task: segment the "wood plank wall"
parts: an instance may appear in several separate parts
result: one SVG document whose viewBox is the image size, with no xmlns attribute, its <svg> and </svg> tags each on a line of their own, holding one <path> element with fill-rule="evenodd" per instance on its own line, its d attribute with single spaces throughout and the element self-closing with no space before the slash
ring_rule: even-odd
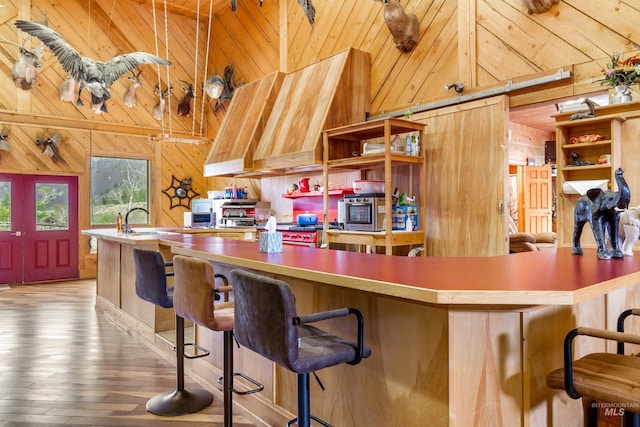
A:
<svg viewBox="0 0 640 427">
<path fill-rule="evenodd" d="M 382 2 L 370 0 L 353 0 L 345 3 L 328 0 L 313 0 L 316 11 L 315 26 L 311 28 L 296 0 L 265 0 L 261 10 L 256 2 L 240 2 L 236 13 L 227 10 L 214 18 L 214 29 L 242 28 L 233 32 L 233 42 L 227 41 L 214 48 L 216 61 L 222 58 L 237 65 L 238 73 L 250 82 L 279 67 L 281 71 L 291 72 L 350 47 L 370 52 L 372 60 L 371 114 L 393 111 L 456 95 L 444 92 L 444 85 L 463 80 L 468 92 L 489 88 L 508 81 L 552 73 L 561 68 L 575 71 L 575 78 L 568 82 L 523 92 L 511 99 L 511 106 L 592 92 L 603 89 L 594 79 L 599 78 L 610 54 L 634 51 L 640 43 L 640 32 L 634 24 L 640 17 L 640 3 L 636 1 L 626 2 L 564 0 L 545 13 L 529 15 L 520 0 L 401 0 L 406 12 L 417 14 L 421 24 L 421 38 L 413 52 L 406 54 L 395 48 L 383 18 Z M 279 66 L 277 62 L 278 32 L 274 25 L 278 5 L 282 6 L 279 34 L 283 38 Z"/>
<path fill-rule="evenodd" d="M 11 68 L 18 55 L 18 47 L 8 43 L 0 43 L 0 84 L 4 89 L 0 94 L 0 124 L 9 126 L 12 153 L 2 153 L 0 171 L 15 173 L 77 175 L 80 179 L 80 229 L 90 228 L 89 179 L 90 155 L 149 159 L 151 168 L 151 224 L 161 226 L 182 225 L 184 208 L 170 208 L 170 200 L 160 191 L 171 185 L 172 178 L 193 178 L 193 189 L 206 196 L 206 187 L 201 168 L 211 143 L 190 144 L 150 141 L 148 135 L 165 133 L 186 138 L 199 135 L 202 118 L 202 97 L 198 96 L 190 117 L 177 117 L 177 104 L 184 94 L 180 80 L 194 82 L 196 20 L 172 14 L 168 20 L 171 67 L 159 67 L 160 79 L 165 86 L 169 80 L 174 88 L 166 106 L 172 114 L 166 114 L 163 123 L 153 119 L 151 112 L 158 99 L 153 90 L 158 80 L 158 67 L 142 66 L 143 86 L 137 89 L 138 104 L 133 110 L 124 106 L 122 100 L 130 82 L 124 77 L 113 84 L 107 114 L 97 115 L 91 112 L 89 94 L 85 91 L 82 96 L 86 106 L 80 107 L 59 101 L 59 86 L 67 77 L 54 55 L 46 48 L 42 67 L 38 71 L 38 85 L 29 92 L 16 88 L 11 77 Z M 18 18 L 36 21 L 45 20 L 83 55 L 98 60 L 107 60 L 118 54 L 139 51 L 156 52 L 153 15 L 151 8 L 128 1 L 102 2 L 82 0 L 73 1 L 35 0 L 4 2 L 0 12 L 0 34 L 11 41 L 22 42 L 24 33 L 18 31 L 12 23 Z M 61 149 L 62 162 L 53 163 L 35 144 L 36 137 L 59 130 L 65 139 Z M 163 8 L 156 9 L 156 25 L 159 56 L 166 56 Z M 82 276 L 92 276 L 94 266 L 84 260 L 88 251 L 85 236 L 80 236 L 80 267 Z M 198 48 L 198 82 L 195 87 L 201 87 L 206 63 L 206 50 Z M 206 46 L 206 26 L 203 21 L 200 27 L 198 46 Z M 204 120 L 211 114 L 211 104 L 206 101 Z M 39 41 L 32 37 L 26 46 L 35 47 Z"/>
<path fill-rule="evenodd" d="M 11 76 L 11 66 L 18 57 L 18 47 L 0 41 L 0 124 L 10 124 L 13 153 L 3 154 L 0 168 L 3 172 L 72 174 L 80 176 L 81 201 L 89 203 L 88 158 L 91 154 L 118 155 L 124 153 L 146 156 L 154 162 L 154 196 L 162 202 L 153 211 L 155 225 L 181 225 L 183 209 L 169 209 L 169 201 L 159 190 L 168 187 L 172 176 L 194 178 L 194 188 L 200 193 L 234 183 L 249 186 L 251 194 L 260 197 L 260 183 L 252 180 L 202 179 L 201 166 L 209 150 L 208 144 L 191 146 L 147 142 L 149 134 L 199 135 L 201 127 L 206 136 L 213 138 L 225 114 L 225 107 L 214 113 L 211 100 L 198 98 L 192 109 L 197 117 L 179 118 L 175 111 L 182 95 L 179 80 L 193 81 L 196 58 L 200 85 L 204 77 L 223 70 L 226 65 L 235 65 L 237 83 L 253 81 L 275 70 L 292 72 L 351 46 L 372 53 L 371 114 L 396 111 L 456 95 L 443 91 L 443 85 L 462 80 L 469 93 L 500 86 L 510 80 L 517 81 L 554 73 L 559 67 L 575 72 L 571 80 L 511 94 L 510 105 L 515 106 L 602 90 L 595 82 L 611 53 L 630 53 L 640 45 L 640 33 L 636 23 L 640 17 L 640 1 L 625 2 L 564 0 L 542 15 L 528 15 L 520 0 L 402 0 L 405 11 L 417 14 L 421 24 L 421 38 L 415 50 L 407 55 L 396 49 L 383 19 L 383 5 L 377 0 L 353 0 L 346 2 L 315 0 L 316 24 L 311 29 L 296 0 L 264 0 L 261 7 L 259 1 L 238 1 L 237 13 L 228 8 L 211 18 L 210 47 L 207 51 L 208 18 L 168 14 L 170 79 L 174 86 L 169 108 L 171 112 L 161 124 L 150 116 L 157 99 L 153 87 L 159 78 L 156 67 L 143 66 L 143 86 L 138 89 L 138 106 L 134 109 L 124 108 L 121 101 L 129 82 L 123 78 L 113 85 L 108 114 L 94 115 L 87 106 L 80 108 L 58 101 L 58 88 L 65 76 L 55 57 L 46 49 L 37 87 L 28 92 L 15 88 Z M 162 1 L 156 1 L 155 30 L 153 9 L 137 1 L 100 2 L 93 0 L 6 0 L 0 10 L 0 35 L 20 43 L 24 35 L 13 27 L 14 19 L 45 20 L 84 55 L 103 61 L 117 54 L 138 50 L 157 52 L 164 57 L 166 49 Z M 60 129 L 66 141 L 61 151 L 65 161 L 55 164 L 41 154 L 33 142 L 38 133 Z M 88 208 L 81 209 L 81 228 L 88 228 Z M 161 67 L 160 79 L 167 84 L 166 67 Z M 32 38 L 27 45 L 33 48 L 38 42 Z M 198 33 L 198 55 L 194 54 Z"/>
</svg>

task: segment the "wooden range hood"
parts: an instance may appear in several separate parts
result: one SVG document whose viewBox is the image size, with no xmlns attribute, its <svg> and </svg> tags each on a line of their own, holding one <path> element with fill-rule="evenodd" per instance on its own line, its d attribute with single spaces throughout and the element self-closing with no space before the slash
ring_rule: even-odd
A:
<svg viewBox="0 0 640 427">
<path fill-rule="evenodd" d="M 278 94 L 284 78 L 284 73 L 276 72 L 256 81 L 237 88 L 206 160 L 204 170 L 204 176 L 227 176 L 245 173 L 253 171 L 253 158 L 255 149 L 261 136 Z"/>
<path fill-rule="evenodd" d="M 349 48 L 326 59 L 287 75 L 280 81 L 281 73 L 276 73 L 237 89 L 205 164 L 205 176 L 267 176 L 318 168 L 322 163 L 322 141 L 321 134 L 323 130 L 364 121 L 370 107 L 370 53 Z"/>
</svg>

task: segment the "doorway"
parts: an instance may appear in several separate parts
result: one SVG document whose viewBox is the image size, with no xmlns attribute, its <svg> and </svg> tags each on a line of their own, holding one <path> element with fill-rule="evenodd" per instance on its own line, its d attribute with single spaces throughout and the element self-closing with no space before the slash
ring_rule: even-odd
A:
<svg viewBox="0 0 640 427">
<path fill-rule="evenodd" d="M 25 283 L 78 278 L 79 274 L 78 257 L 78 178 L 69 176 L 6 174 L 0 173 L 0 284 Z"/>
</svg>

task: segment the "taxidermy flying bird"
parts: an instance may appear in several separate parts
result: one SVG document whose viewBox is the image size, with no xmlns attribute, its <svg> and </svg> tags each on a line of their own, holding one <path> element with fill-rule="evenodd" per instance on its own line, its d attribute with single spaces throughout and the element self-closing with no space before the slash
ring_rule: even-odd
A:
<svg viewBox="0 0 640 427">
<path fill-rule="evenodd" d="M 51 137 L 36 138 L 36 145 L 42 148 L 43 152 L 47 157 L 51 158 L 54 163 L 61 159 L 59 152 L 59 148 L 62 143 L 62 136 L 59 132 L 55 132 Z"/>
<path fill-rule="evenodd" d="M 79 85 L 76 106 L 83 106 L 80 96 L 82 89 L 86 88 L 91 94 L 94 112 L 99 113 L 107 111 L 105 102 L 110 98 L 109 87 L 123 75 L 142 64 L 149 64 L 172 65 L 169 61 L 158 56 L 144 52 L 136 52 L 118 55 L 105 62 L 98 61 L 82 56 L 54 30 L 38 23 L 16 19 L 15 25 L 18 29 L 39 39 L 53 52 L 62 66 L 63 70 L 75 79 Z"/>
<path fill-rule="evenodd" d="M 12 150 L 11 146 L 7 140 L 9 135 L 9 128 L 5 126 L 0 133 L 0 152 L 4 151 L 11 154 Z M 1 161 L 1 156 L 0 159 Z"/>
</svg>

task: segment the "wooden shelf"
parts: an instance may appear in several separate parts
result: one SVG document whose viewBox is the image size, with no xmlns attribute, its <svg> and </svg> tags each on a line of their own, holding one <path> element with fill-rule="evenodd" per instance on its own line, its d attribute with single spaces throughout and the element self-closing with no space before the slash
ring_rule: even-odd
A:
<svg viewBox="0 0 640 427">
<path fill-rule="evenodd" d="M 290 194 L 282 194 L 281 197 L 289 199 L 294 199 L 308 197 L 319 197 L 324 195 L 324 191 L 310 191 L 308 192 L 297 192 Z M 329 196 L 337 196 L 347 194 L 351 194 L 355 191 L 351 188 L 341 188 L 339 189 L 333 189 L 328 192 Z"/>
<path fill-rule="evenodd" d="M 604 121 L 610 121 L 612 120 L 622 122 L 626 121 L 626 117 L 618 115 L 605 115 L 599 116 L 593 118 L 589 118 L 577 120 L 569 120 L 556 122 L 556 126 L 567 127 L 575 127 L 587 125 L 594 123 L 601 123 Z"/>
<path fill-rule="evenodd" d="M 387 157 L 392 163 L 410 163 L 422 165 L 424 161 L 423 156 L 410 156 L 403 154 L 391 154 L 387 155 L 384 153 L 375 154 L 371 154 L 356 156 L 350 158 L 338 159 L 326 161 L 330 168 L 339 168 L 354 167 L 361 168 L 362 166 L 379 164 L 384 162 Z"/>
<path fill-rule="evenodd" d="M 400 231 L 402 230 L 387 232 L 383 231 L 377 232 L 355 231 L 329 230 L 326 234 L 326 238 L 325 242 L 330 243 L 352 244 L 356 245 L 377 246 L 389 246 L 424 245 L 424 230 L 412 231 Z"/>
<path fill-rule="evenodd" d="M 613 142 L 610 140 L 604 140 L 600 141 L 584 143 L 580 143 L 570 144 L 572 143 L 562 145 L 563 150 L 564 149 L 577 148 L 577 149 L 587 147 L 601 146 L 605 145 L 608 146 Z"/>
<path fill-rule="evenodd" d="M 611 168 L 611 164 L 596 164 L 592 165 L 578 166 L 573 166 L 569 165 L 561 167 L 561 170 L 566 171 L 590 170 L 601 169 L 609 169 Z"/>
<path fill-rule="evenodd" d="M 564 182 L 573 181 L 608 180 L 610 190 L 615 190 L 615 171 L 620 165 L 620 141 L 622 137 L 622 126 L 626 119 L 617 111 L 613 114 L 601 114 L 610 109 L 608 108 L 596 108 L 597 116 L 593 118 L 574 120 L 562 120 L 556 122 L 557 160 L 557 174 L 556 185 L 558 217 L 557 215 L 558 246 L 571 246 L 573 242 L 574 209 L 581 195 L 570 192 L 566 194 L 563 187 Z M 600 141 L 570 144 L 571 138 L 578 138 L 584 135 L 602 135 L 604 139 Z M 577 154 L 581 160 L 593 163 L 592 165 L 573 166 L 572 153 Z M 592 244 L 592 238 L 589 233 L 583 233 L 583 242 L 588 246 Z M 599 159 L 605 155 L 610 158 L 607 164 L 598 164 Z M 615 105 L 616 110 L 623 107 Z"/>
<path fill-rule="evenodd" d="M 420 245 L 426 246 L 425 218 L 426 208 L 426 171 L 424 151 L 425 143 L 425 124 L 396 118 L 386 118 L 378 120 L 354 124 L 324 131 L 323 136 L 325 186 L 327 187 L 331 170 L 340 168 L 363 169 L 384 168 L 385 184 L 385 213 L 386 223 L 384 231 L 374 232 L 328 230 L 328 196 L 324 198 L 325 222 L 324 240 L 328 249 L 330 243 L 338 243 L 385 247 L 385 253 L 390 256 L 394 246 Z M 405 165 L 413 171 L 414 166 L 419 168 L 420 175 L 418 184 L 420 189 L 418 196 L 418 224 L 420 229 L 416 231 L 392 231 L 393 223 L 392 196 L 392 166 Z M 391 151 L 392 136 L 417 133 L 420 146 L 420 155 L 413 156 Z M 352 155 L 362 152 L 364 143 L 373 139 L 378 140 L 382 139 L 384 144 L 384 152 L 364 155 Z M 408 190 L 413 191 L 413 186 Z"/>
</svg>

